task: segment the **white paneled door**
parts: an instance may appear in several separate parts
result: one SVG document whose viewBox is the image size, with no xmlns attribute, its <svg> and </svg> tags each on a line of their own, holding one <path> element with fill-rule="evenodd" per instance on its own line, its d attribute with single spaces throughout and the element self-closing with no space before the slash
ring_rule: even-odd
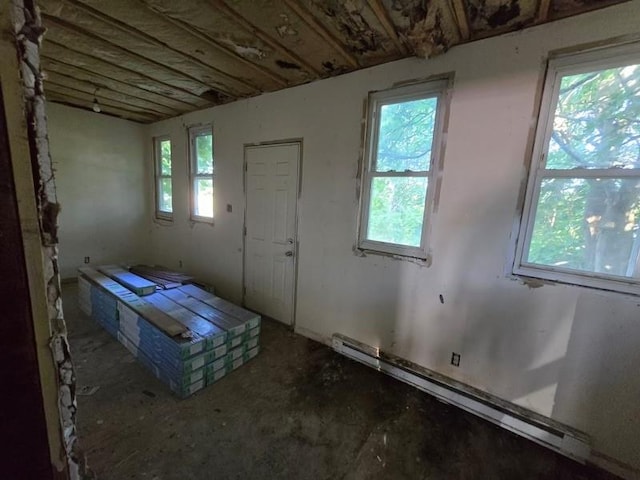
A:
<svg viewBox="0 0 640 480">
<path fill-rule="evenodd" d="M 245 177 L 246 207 L 245 228 L 244 281 L 244 302 L 247 307 L 289 325 L 294 323 L 295 278 L 297 251 L 296 224 L 296 215 L 298 192 L 298 181 L 301 147 L 300 143 L 296 142 L 245 147 L 246 172 Z"/>
</svg>

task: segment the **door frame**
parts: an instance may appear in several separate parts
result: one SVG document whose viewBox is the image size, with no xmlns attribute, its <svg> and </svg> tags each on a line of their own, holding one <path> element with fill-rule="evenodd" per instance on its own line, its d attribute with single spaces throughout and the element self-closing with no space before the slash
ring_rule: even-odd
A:
<svg viewBox="0 0 640 480">
<path fill-rule="evenodd" d="M 246 308 L 246 274 L 247 260 L 246 256 L 247 206 L 247 171 L 248 167 L 247 158 L 247 150 L 250 148 L 276 146 L 297 145 L 299 150 L 298 159 L 298 169 L 296 181 L 296 188 L 294 226 L 295 230 L 294 235 L 295 240 L 294 251 L 293 287 L 292 314 L 291 324 L 286 326 L 294 330 L 296 325 L 298 271 L 299 247 L 300 243 L 298 235 L 299 219 L 299 210 L 298 205 L 301 199 L 301 194 L 303 163 L 303 138 L 296 138 L 250 143 L 244 143 L 243 148 L 243 197 L 244 203 L 242 237 L 242 306 Z"/>
</svg>

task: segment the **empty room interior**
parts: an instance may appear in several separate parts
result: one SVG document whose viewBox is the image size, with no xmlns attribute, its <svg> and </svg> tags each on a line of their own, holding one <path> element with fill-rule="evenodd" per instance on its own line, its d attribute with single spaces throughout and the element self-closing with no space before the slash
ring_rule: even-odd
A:
<svg viewBox="0 0 640 480">
<path fill-rule="evenodd" d="M 640 479 L 640 0 L 13 0 L 0 3 L 0 148 L 3 204 L 1 268 L 5 310 L 1 349 L 6 407 L 0 418 L 5 438 L 0 479 Z"/>
</svg>

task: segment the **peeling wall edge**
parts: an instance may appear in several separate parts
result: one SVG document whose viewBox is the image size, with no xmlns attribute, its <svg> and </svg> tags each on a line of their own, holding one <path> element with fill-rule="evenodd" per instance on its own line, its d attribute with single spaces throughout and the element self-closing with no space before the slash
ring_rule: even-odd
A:
<svg viewBox="0 0 640 480">
<path fill-rule="evenodd" d="M 2 24 L 5 43 L 11 37 L 15 52 L 3 56 L 3 77 L 11 80 L 2 86 L 10 90 L 10 118 L 8 125 L 20 219 L 28 280 L 39 373 L 48 437 L 50 458 L 55 479 L 79 479 L 84 477 L 85 463 L 78 450 L 75 421 L 76 410 L 74 369 L 71 361 L 63 316 L 57 253 L 57 218 L 59 207 L 56 198 L 54 178 L 48 143 L 44 95 L 40 67 L 40 43 L 44 32 L 38 11 L 32 0 L 13 0 L 7 8 L 10 25 Z"/>
</svg>

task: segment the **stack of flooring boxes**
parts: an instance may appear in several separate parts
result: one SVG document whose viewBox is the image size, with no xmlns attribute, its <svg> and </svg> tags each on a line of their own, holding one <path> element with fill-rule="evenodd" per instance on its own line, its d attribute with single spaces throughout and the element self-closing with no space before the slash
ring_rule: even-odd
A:
<svg viewBox="0 0 640 480">
<path fill-rule="evenodd" d="M 83 268 L 79 269 L 79 301 L 81 309 L 121 342 L 144 365 L 181 397 L 185 397 L 218 380 L 256 355 L 259 350 L 260 316 L 239 307 L 193 285 L 180 285 L 168 290 L 156 290 L 152 283 L 119 267 L 105 266 L 97 269 Z"/>
</svg>

